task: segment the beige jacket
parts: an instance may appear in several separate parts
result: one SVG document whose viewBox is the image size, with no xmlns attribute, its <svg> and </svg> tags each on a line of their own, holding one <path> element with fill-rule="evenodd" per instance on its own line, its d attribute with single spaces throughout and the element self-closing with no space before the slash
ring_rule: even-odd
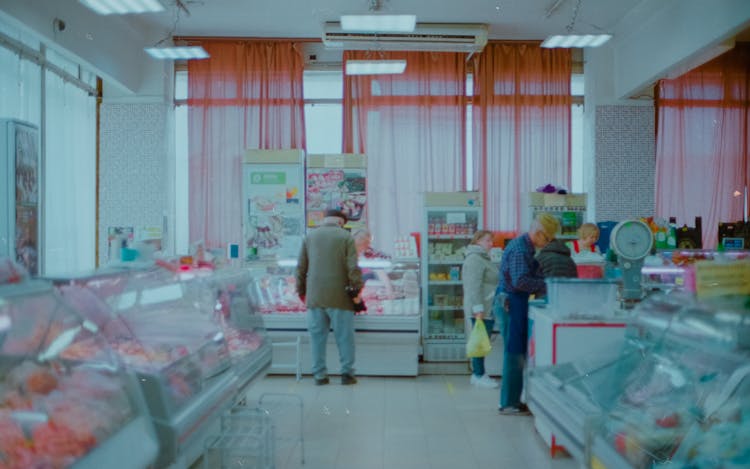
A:
<svg viewBox="0 0 750 469">
<path fill-rule="evenodd" d="M 466 247 L 465 259 L 462 268 L 461 274 L 463 289 L 463 303 L 466 331 L 469 332 L 471 328 L 471 316 L 482 311 L 484 319 L 492 319 L 492 306 L 496 289 L 499 282 L 499 276 L 498 267 L 490 261 L 489 255 L 482 246 L 472 244 Z"/>
<path fill-rule="evenodd" d="M 347 285 L 353 287 L 358 291 L 362 288 L 363 284 L 361 271 L 357 264 L 358 258 L 354 242 L 349 232 L 334 223 L 324 224 L 310 232 L 305 239 L 300 252 L 296 274 L 296 286 L 298 295 L 305 297 L 307 309 L 327 307 L 353 311 L 353 303 L 351 298 L 344 289 Z"/>
</svg>

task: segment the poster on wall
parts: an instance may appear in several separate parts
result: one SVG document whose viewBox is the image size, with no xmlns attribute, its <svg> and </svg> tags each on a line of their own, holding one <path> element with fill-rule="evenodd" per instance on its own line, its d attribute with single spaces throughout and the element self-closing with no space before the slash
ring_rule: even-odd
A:
<svg viewBox="0 0 750 469">
<path fill-rule="evenodd" d="M 343 155 L 310 155 L 306 179 L 307 203 L 307 227 L 317 227 L 322 221 L 326 210 L 331 209 L 341 210 L 348 218 L 347 227 L 352 228 L 366 226 L 366 171 L 364 155 L 358 154 Z"/>
<path fill-rule="evenodd" d="M 39 218 L 39 180 L 40 174 L 38 136 L 38 130 L 34 125 L 11 119 L 0 119 L 0 173 L 3 195 L 0 205 L 0 256 L 7 256 L 25 268 L 30 275 L 38 275 L 40 271 Z"/>
<path fill-rule="evenodd" d="M 297 258 L 304 234 L 304 195 L 303 186 L 304 180 L 303 153 L 299 150 L 254 150 L 247 153 L 243 167 L 243 201 L 244 257 L 246 261 L 277 258 Z"/>
</svg>

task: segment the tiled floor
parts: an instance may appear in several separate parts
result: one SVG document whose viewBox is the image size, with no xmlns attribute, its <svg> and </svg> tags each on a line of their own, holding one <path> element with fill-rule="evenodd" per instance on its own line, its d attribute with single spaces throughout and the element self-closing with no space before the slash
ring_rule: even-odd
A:
<svg viewBox="0 0 750 469">
<path fill-rule="evenodd" d="M 532 417 L 500 416 L 497 412 L 498 390 L 471 387 L 467 375 L 421 375 L 417 377 L 360 377 L 357 386 L 342 386 L 335 375 L 328 386 L 315 386 L 310 376 L 297 383 L 292 376 L 269 376 L 252 388 L 247 395 L 248 406 L 254 406 L 263 393 L 293 394 L 295 398 L 266 394 L 265 399 L 279 409 L 283 417 L 278 433 L 276 469 L 304 468 L 311 469 L 451 469 L 462 468 L 553 469 L 577 469 L 579 465 L 569 458 L 550 458 L 548 449 L 533 427 Z M 293 420 L 296 395 L 300 397 L 304 411 L 303 415 L 304 466 L 300 462 L 300 445 L 293 446 L 300 437 Z"/>
</svg>

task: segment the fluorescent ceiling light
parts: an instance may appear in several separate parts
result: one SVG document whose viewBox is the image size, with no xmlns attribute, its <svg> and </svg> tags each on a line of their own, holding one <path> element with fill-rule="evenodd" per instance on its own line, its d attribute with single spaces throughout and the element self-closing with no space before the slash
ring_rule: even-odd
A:
<svg viewBox="0 0 750 469">
<path fill-rule="evenodd" d="M 82 4 L 98 13 L 102 15 L 115 14 L 146 13 L 164 11 L 164 6 L 157 0 L 79 0 Z"/>
<path fill-rule="evenodd" d="M 343 15 L 339 18 L 342 30 L 347 31 L 374 32 L 413 32 L 416 26 L 416 15 L 404 15 L 382 14 L 372 13 L 374 14 L 352 15 Z"/>
<path fill-rule="evenodd" d="M 345 73 L 348 75 L 359 75 L 382 74 L 398 74 L 403 73 L 406 67 L 406 60 L 347 60 L 345 67 Z"/>
<path fill-rule="evenodd" d="M 572 35 L 553 35 L 548 37 L 541 45 L 541 47 L 550 48 L 573 48 L 596 47 L 600 46 L 607 42 L 612 36 L 608 34 L 590 35 Z"/>
<path fill-rule="evenodd" d="M 199 59 L 204 59 L 209 57 L 209 54 L 200 46 L 181 46 L 179 47 L 152 47 L 143 49 L 151 56 L 157 59 L 176 60 Z"/>
</svg>

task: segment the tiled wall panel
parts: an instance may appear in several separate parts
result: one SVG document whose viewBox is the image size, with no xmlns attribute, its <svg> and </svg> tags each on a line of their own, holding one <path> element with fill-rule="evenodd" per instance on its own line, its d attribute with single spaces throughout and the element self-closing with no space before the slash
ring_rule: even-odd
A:
<svg viewBox="0 0 750 469">
<path fill-rule="evenodd" d="M 632 106 L 609 105 L 596 107 L 596 158 L 596 221 L 619 221 L 623 219 L 652 216 L 655 209 L 654 189 L 655 185 L 655 157 L 654 108 L 650 106 Z"/>
<path fill-rule="evenodd" d="M 100 140 L 99 237 L 99 265 L 109 263 L 108 240 L 108 227 L 133 227 L 135 231 L 144 226 L 162 226 L 163 218 L 167 205 L 166 115 L 167 109 L 165 104 L 138 103 L 134 104 L 101 104 Z"/>
</svg>

